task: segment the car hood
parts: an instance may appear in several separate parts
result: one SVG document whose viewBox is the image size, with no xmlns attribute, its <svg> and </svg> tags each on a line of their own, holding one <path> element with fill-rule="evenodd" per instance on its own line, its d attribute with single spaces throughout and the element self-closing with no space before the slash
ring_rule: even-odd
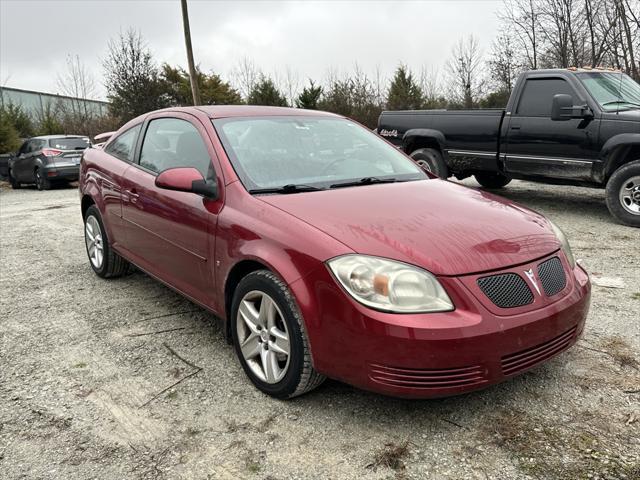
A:
<svg viewBox="0 0 640 480">
<path fill-rule="evenodd" d="M 561 246 L 547 220 L 541 215 L 497 196 L 450 182 L 435 179 L 402 183 L 381 184 L 284 195 L 263 195 L 260 199 L 306 222 L 341 242 L 357 253 L 390 258 L 421 266 L 437 275 L 459 275 L 499 269 L 531 261 L 556 251 Z"/>
</svg>

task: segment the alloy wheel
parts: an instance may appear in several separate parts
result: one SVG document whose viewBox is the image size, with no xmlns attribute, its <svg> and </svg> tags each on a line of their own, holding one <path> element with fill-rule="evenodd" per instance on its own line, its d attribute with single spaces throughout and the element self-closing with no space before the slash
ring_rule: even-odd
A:
<svg viewBox="0 0 640 480">
<path fill-rule="evenodd" d="M 88 255 L 92 264 L 96 269 L 100 269 L 102 266 L 104 258 L 104 248 L 102 234 L 98 220 L 92 215 L 87 217 L 85 224 L 85 239 Z"/>
<path fill-rule="evenodd" d="M 625 210 L 634 215 L 640 215 L 640 176 L 634 176 L 627 180 L 620 189 L 619 194 L 619 199 L 621 204 Z"/>
<path fill-rule="evenodd" d="M 282 380 L 286 374 L 289 366 L 291 346 L 287 326 L 281 311 L 273 299 L 267 294 L 261 291 L 254 290 L 246 294 L 240 302 L 236 320 L 236 327 L 240 349 L 243 357 L 253 374 L 260 380 L 269 384 L 275 384 Z"/>
</svg>

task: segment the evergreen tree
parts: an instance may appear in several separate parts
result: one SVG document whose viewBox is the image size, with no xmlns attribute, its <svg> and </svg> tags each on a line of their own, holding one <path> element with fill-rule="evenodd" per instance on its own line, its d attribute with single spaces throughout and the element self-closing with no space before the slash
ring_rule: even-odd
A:
<svg viewBox="0 0 640 480">
<path fill-rule="evenodd" d="M 3 108 L 3 110 L 0 110 L 0 153 L 4 153 L 15 152 L 20 146 L 20 140 L 18 132 L 8 117 Z"/>
<path fill-rule="evenodd" d="M 250 92 L 248 97 L 247 102 L 250 105 L 281 106 L 287 106 L 287 102 L 284 96 L 277 88 L 271 78 L 262 75 L 259 81 L 258 81 Z"/>
<path fill-rule="evenodd" d="M 201 100 L 204 105 L 220 105 L 241 104 L 242 100 L 240 94 L 228 83 L 222 80 L 220 76 L 214 73 L 207 74 L 200 71 L 197 67 L 197 77 Z M 193 104 L 189 74 L 182 67 L 173 67 L 167 64 L 162 65 L 161 79 L 164 91 L 170 104 L 178 106 L 187 106 Z"/>
<path fill-rule="evenodd" d="M 424 101 L 424 95 L 419 86 L 414 79 L 413 75 L 409 69 L 404 65 L 400 65 L 396 70 L 394 77 L 389 88 L 387 99 L 387 108 L 391 110 L 409 110 L 422 108 Z"/>
<path fill-rule="evenodd" d="M 313 81 L 314 80 L 309 80 L 309 87 L 305 87 L 301 93 L 298 97 L 296 101 L 296 107 L 304 109 L 317 110 L 320 99 L 322 95 L 323 90 L 321 86 L 316 86 Z"/>
</svg>

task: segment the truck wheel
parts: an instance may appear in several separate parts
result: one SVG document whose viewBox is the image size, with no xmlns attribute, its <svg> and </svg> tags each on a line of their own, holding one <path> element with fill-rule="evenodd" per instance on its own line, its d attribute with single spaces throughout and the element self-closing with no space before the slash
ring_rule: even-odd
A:
<svg viewBox="0 0 640 480">
<path fill-rule="evenodd" d="M 440 152 L 437 150 L 430 148 L 422 148 L 414 151 L 410 154 L 411 158 L 422 168 L 444 179 L 448 178 L 449 174 L 449 170 Z"/>
<path fill-rule="evenodd" d="M 499 173 L 478 173 L 474 175 L 477 182 L 482 186 L 486 188 L 493 189 L 501 188 L 505 186 L 511 182 L 511 178 L 508 177 Z"/>
<path fill-rule="evenodd" d="M 617 169 L 610 178 L 606 187 L 606 200 L 607 206 L 610 212 L 620 223 L 635 227 L 640 227 L 640 160 L 635 160 Z"/>
</svg>

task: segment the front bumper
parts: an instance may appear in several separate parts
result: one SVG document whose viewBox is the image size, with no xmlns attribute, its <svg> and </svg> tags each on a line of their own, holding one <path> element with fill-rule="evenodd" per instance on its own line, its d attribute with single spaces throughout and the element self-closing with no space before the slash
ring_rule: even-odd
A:
<svg viewBox="0 0 640 480">
<path fill-rule="evenodd" d="M 487 387 L 534 367 L 572 346 L 582 333 L 590 304 L 590 283 L 587 273 L 578 265 L 571 273 L 562 255 L 567 274 L 567 287 L 544 306 L 533 304 L 530 308 L 509 310 L 497 314 L 488 308 L 485 300 L 468 288 L 468 279 L 449 277 L 438 278 L 457 307 L 453 312 L 425 314 L 393 314 L 372 310 L 356 302 L 339 287 L 326 268 L 321 268 L 290 285 L 305 319 L 315 368 L 327 376 L 361 388 L 389 395 L 412 398 L 427 398 L 455 395 Z"/>
</svg>

